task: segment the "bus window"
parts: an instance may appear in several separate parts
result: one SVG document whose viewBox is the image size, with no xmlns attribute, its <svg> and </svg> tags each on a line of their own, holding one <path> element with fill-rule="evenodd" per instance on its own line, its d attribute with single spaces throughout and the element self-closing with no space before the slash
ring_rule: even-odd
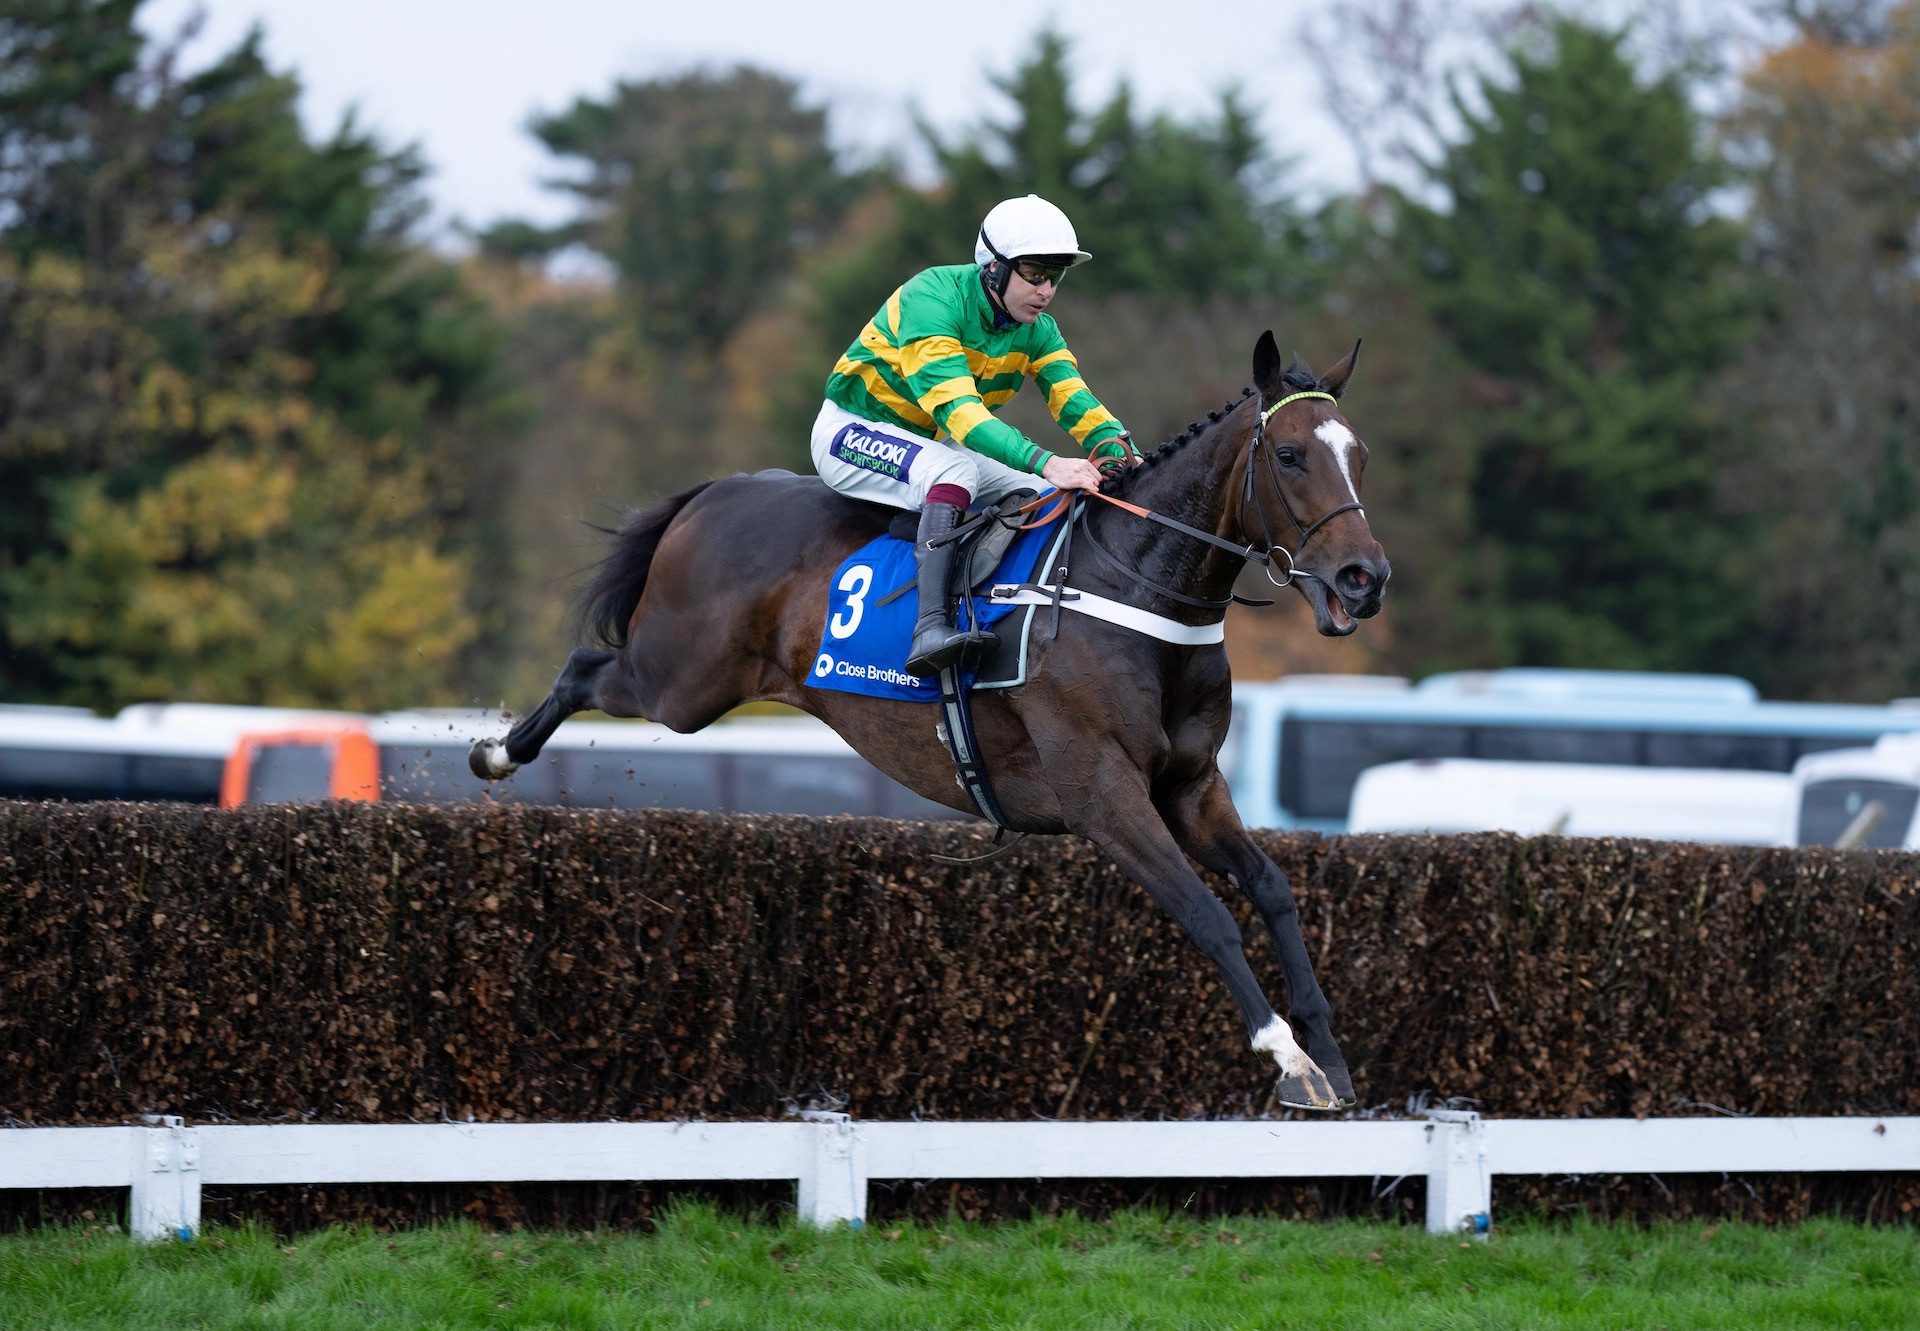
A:
<svg viewBox="0 0 1920 1331">
<path fill-rule="evenodd" d="M 1873 745 L 1879 736 L 1878 732 L 1863 735 L 1841 736 L 1796 736 L 1791 739 L 1794 762 L 1806 755 Z"/>
<path fill-rule="evenodd" d="M 708 753 L 654 752 L 637 751 L 619 752 L 585 749 L 565 751 L 560 757 L 561 799 L 553 800 L 577 807 L 636 809 L 694 809 L 716 811 L 726 808 L 723 802 L 723 755 Z"/>
<path fill-rule="evenodd" d="M 164 800 L 210 804 L 218 798 L 223 760 L 218 758 L 100 750 L 0 746 L 0 798 L 75 801 L 116 800 Z"/>
<path fill-rule="evenodd" d="M 1426 725 L 1415 723 L 1285 719 L 1281 726 L 1279 786 L 1281 806 L 1294 817 L 1345 820 L 1353 788 L 1362 770 L 1385 763 L 1409 759 L 1472 756 L 1469 727 L 1461 725 Z"/>
<path fill-rule="evenodd" d="M 108 752 L 22 748 L 0 749 L 0 794 L 13 799 L 91 800 L 128 798 L 124 756 Z"/>
<path fill-rule="evenodd" d="M 380 797 L 385 800 L 436 803 L 469 803 L 487 800 L 510 803 L 559 804 L 559 772 L 550 756 L 525 766 L 509 779 L 489 785 L 479 783 L 468 768 L 468 745 L 410 741 L 382 743 L 380 747 Z"/>
<path fill-rule="evenodd" d="M 740 753 L 732 756 L 732 796 L 729 810 L 744 813 L 785 813 L 827 815 L 845 813 L 868 814 L 876 811 L 875 769 L 858 757 L 799 754 L 760 754 Z"/>
<path fill-rule="evenodd" d="M 880 774 L 881 794 L 880 808 L 871 811 L 879 816 L 904 820 L 935 821 L 967 818 L 975 816 L 952 809 L 921 796 L 891 778 Z"/>
<path fill-rule="evenodd" d="M 1645 735 L 1647 765 L 1659 767 L 1781 771 L 1790 771 L 1795 755 L 1792 742 L 1784 736 L 1749 733 L 1686 733 L 1653 731 Z"/>
<path fill-rule="evenodd" d="M 246 802 L 303 802 L 323 800 L 327 797 L 334 763 L 333 745 L 320 741 L 263 745 L 254 752 L 248 774 Z"/>
<path fill-rule="evenodd" d="M 174 755 L 136 754 L 129 758 L 128 792 L 125 798 L 140 800 L 166 800 L 212 803 L 217 800 L 224 760 L 215 758 Z"/>
<path fill-rule="evenodd" d="M 1632 731 L 1539 727 L 1487 726 L 1475 729 L 1472 756 L 1479 759 L 1617 765 L 1635 765 L 1639 763 L 1638 736 Z"/>
</svg>

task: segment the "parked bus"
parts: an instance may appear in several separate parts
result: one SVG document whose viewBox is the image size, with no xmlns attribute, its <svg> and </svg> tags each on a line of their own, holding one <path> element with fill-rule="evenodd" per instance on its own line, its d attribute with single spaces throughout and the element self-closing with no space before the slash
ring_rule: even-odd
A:
<svg viewBox="0 0 1920 1331">
<path fill-rule="evenodd" d="M 823 724 L 805 717 L 727 721 L 687 736 L 650 723 L 571 721 L 554 734 L 538 759 L 500 783 L 481 782 L 467 768 L 471 740 L 500 728 L 499 717 L 469 712 L 416 712 L 261 730 L 239 738 L 224 774 L 222 805 L 346 798 L 458 803 L 491 800 L 588 808 L 704 810 L 741 813 L 862 814 L 905 819 L 956 818 L 966 816 L 922 798 L 876 769 Z"/>
<path fill-rule="evenodd" d="M 250 729 L 292 725 L 320 714 L 265 708 L 146 704 L 131 706 L 112 717 L 99 717 L 82 708 L 0 704 L 0 798 L 35 800 L 166 800 L 212 804 L 219 798 L 223 769 L 240 736 Z"/>
<path fill-rule="evenodd" d="M 1920 706 L 1764 702 L 1745 680 L 1724 676 L 1531 669 L 1439 674 L 1416 685 L 1385 677 L 1305 677 L 1236 687 L 1234 724 L 1223 759 L 1242 816 L 1250 826 L 1345 831 L 1356 782 L 1368 768 L 1409 760 L 1470 759 L 1643 768 L 1716 769 L 1787 774 L 1805 755 L 1872 744 L 1885 734 L 1920 732 Z"/>
<path fill-rule="evenodd" d="M 1920 848 L 1920 735 L 1902 734 L 1883 737 L 1870 747 L 1839 750 L 1810 755 L 1796 764 L 1792 776 L 1794 789 L 1786 841 L 1794 845 L 1879 849 Z"/>
<path fill-rule="evenodd" d="M 702 809 L 739 812 L 856 813 L 902 818 L 956 818 L 962 815 L 921 798 L 876 770 L 822 724 L 807 718 L 727 721 L 691 737 L 645 723 L 571 722 L 552 739 L 541 759 L 502 783 L 481 783 L 466 767 L 470 738 L 500 728 L 500 718 L 482 713 L 363 714 L 195 704 L 139 704 L 102 718 L 82 708 L 0 704 L 0 798 L 73 801 L 122 800 L 202 803 L 299 802 L 330 798 L 459 802 L 488 800 L 584 807 Z"/>
</svg>

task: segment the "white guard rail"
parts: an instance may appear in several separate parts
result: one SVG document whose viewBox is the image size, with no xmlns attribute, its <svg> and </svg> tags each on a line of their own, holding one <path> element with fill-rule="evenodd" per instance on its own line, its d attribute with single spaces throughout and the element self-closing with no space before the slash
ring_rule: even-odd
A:
<svg viewBox="0 0 1920 1331">
<path fill-rule="evenodd" d="M 1920 1117 L 1597 1120 L 1488 1120 L 1470 1112 L 1430 1111 L 1425 1121 L 859 1122 L 839 1114 L 809 1113 L 799 1122 L 187 1126 L 177 1117 L 152 1115 L 142 1127 L 0 1129 L 0 1189 L 130 1188 L 129 1229 L 143 1238 L 192 1237 L 199 1227 L 201 1187 L 282 1184 L 795 1180 L 799 1215 L 814 1224 L 863 1223 L 870 1179 L 1427 1177 L 1427 1228 L 1433 1232 L 1489 1232 L 1492 1175 L 1920 1171 Z"/>
</svg>

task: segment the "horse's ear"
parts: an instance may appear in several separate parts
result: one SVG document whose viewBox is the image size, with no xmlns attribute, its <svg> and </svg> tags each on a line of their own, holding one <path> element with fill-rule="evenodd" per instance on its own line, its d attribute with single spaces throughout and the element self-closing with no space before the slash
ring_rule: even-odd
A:
<svg viewBox="0 0 1920 1331">
<path fill-rule="evenodd" d="M 1322 388 L 1337 400 L 1342 394 L 1356 365 L 1362 341 L 1357 338 L 1352 350 L 1320 380 Z"/>
<path fill-rule="evenodd" d="M 1283 396 L 1281 359 L 1273 333 L 1269 330 L 1262 333 L 1253 351 L 1253 382 L 1263 398 L 1269 401 L 1276 401 Z"/>
</svg>

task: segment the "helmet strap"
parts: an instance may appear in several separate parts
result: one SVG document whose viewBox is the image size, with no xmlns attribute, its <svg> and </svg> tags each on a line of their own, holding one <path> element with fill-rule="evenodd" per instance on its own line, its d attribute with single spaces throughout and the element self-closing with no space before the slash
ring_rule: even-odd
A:
<svg viewBox="0 0 1920 1331">
<path fill-rule="evenodd" d="M 1005 313 L 1004 296 L 1012 274 L 1012 261 L 996 247 L 982 227 L 979 233 L 981 241 L 995 261 L 984 268 L 982 277 L 983 285 L 996 307 Z"/>
</svg>

